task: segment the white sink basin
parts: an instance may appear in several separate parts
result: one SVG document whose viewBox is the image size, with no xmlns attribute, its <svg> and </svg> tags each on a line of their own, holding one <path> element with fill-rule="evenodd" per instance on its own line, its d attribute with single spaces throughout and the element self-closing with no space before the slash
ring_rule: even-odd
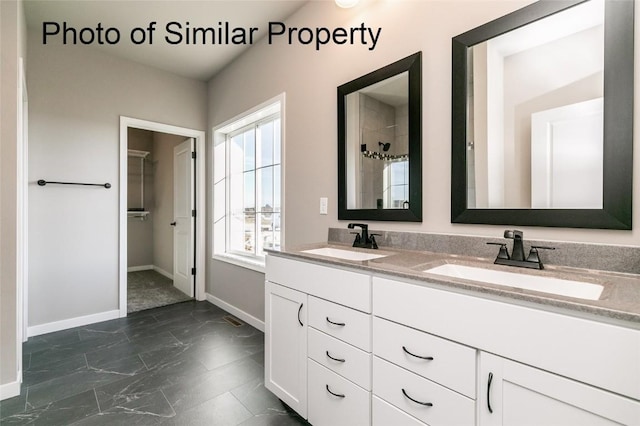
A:
<svg viewBox="0 0 640 426">
<path fill-rule="evenodd" d="M 324 248 L 305 250 L 301 252 L 305 253 L 318 255 L 337 258 L 347 260 L 358 261 L 362 261 L 385 257 L 386 255 L 375 254 L 371 253 L 367 253 L 355 251 L 345 250 L 334 248 L 326 247 Z"/>
<path fill-rule="evenodd" d="M 598 300 L 603 289 L 602 285 L 547 277 L 536 276 L 523 273 L 500 271 L 489 269 L 452 264 L 446 264 L 440 266 L 423 271 L 423 272 L 474 281 L 498 285 L 507 286 L 565 296 L 590 300 Z"/>
</svg>

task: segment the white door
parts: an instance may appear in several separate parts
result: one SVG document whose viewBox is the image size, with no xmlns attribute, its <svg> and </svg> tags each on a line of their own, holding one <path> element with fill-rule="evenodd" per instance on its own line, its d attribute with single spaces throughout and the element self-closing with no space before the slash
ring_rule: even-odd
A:
<svg viewBox="0 0 640 426">
<path fill-rule="evenodd" d="M 587 101 L 539 112 L 532 115 L 531 164 L 531 196 L 532 208 L 573 208 L 602 209 L 603 202 L 603 97 Z"/>
<path fill-rule="evenodd" d="M 192 268 L 194 267 L 194 228 L 195 218 L 192 213 L 194 209 L 193 187 L 194 183 L 193 162 L 194 140 L 190 138 L 174 148 L 174 218 L 172 224 L 174 228 L 173 234 L 174 238 L 173 255 L 174 261 L 173 274 L 175 287 L 190 296 L 194 296 Z"/>
<path fill-rule="evenodd" d="M 307 295 L 303 293 L 267 281 L 265 288 L 265 386 L 279 398 L 303 417 L 307 419 Z"/>
<path fill-rule="evenodd" d="M 525 365 L 490 354 L 481 351 L 480 358 L 480 391 L 478 400 L 479 408 L 479 425 L 484 426 L 567 426 L 571 425 L 592 426 L 636 425 L 640 419 L 640 403 L 631 399 Z"/>
</svg>

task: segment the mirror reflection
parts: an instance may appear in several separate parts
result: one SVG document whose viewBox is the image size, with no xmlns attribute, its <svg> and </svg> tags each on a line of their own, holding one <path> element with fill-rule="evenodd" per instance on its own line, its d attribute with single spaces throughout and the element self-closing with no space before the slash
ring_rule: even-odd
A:
<svg viewBox="0 0 640 426">
<path fill-rule="evenodd" d="M 402 73 L 347 95 L 345 100 L 346 104 L 347 193 L 347 209 L 400 209 L 409 207 L 409 140 L 408 113 L 409 89 L 408 70 Z"/>
<path fill-rule="evenodd" d="M 470 47 L 467 51 L 467 207 L 479 209 L 493 208 L 528 209 L 603 209 L 603 178 L 604 14 L 604 0 L 591 0 Z"/>
<path fill-rule="evenodd" d="M 411 55 L 341 85 L 337 89 L 338 155 L 338 220 L 369 220 L 418 222 L 422 220 L 422 161 L 421 58 L 421 51 Z"/>
</svg>

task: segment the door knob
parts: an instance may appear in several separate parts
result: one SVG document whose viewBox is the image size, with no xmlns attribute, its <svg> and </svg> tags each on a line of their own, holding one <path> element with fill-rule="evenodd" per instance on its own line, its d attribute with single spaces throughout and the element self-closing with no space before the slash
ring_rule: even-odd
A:
<svg viewBox="0 0 640 426">
<path fill-rule="evenodd" d="M 174 221 L 175 222 L 171 222 L 170 225 L 171 226 L 176 226 L 177 223 Z"/>
</svg>

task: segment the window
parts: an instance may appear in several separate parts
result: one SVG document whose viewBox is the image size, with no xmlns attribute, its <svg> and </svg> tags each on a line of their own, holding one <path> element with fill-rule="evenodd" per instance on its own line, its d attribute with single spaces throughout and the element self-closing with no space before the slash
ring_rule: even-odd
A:
<svg viewBox="0 0 640 426">
<path fill-rule="evenodd" d="M 390 160 L 385 162 L 384 181 L 384 208 L 400 209 L 405 208 L 409 198 L 408 193 L 408 184 L 409 180 L 408 173 L 408 160 Z"/>
<path fill-rule="evenodd" d="M 280 249 L 282 230 L 281 187 L 281 149 L 282 141 L 281 108 L 282 99 L 279 99 L 233 120 L 214 131 L 214 195 L 213 199 L 214 223 L 213 233 L 214 254 L 237 260 L 257 264 L 264 264 L 264 248 Z"/>
</svg>

